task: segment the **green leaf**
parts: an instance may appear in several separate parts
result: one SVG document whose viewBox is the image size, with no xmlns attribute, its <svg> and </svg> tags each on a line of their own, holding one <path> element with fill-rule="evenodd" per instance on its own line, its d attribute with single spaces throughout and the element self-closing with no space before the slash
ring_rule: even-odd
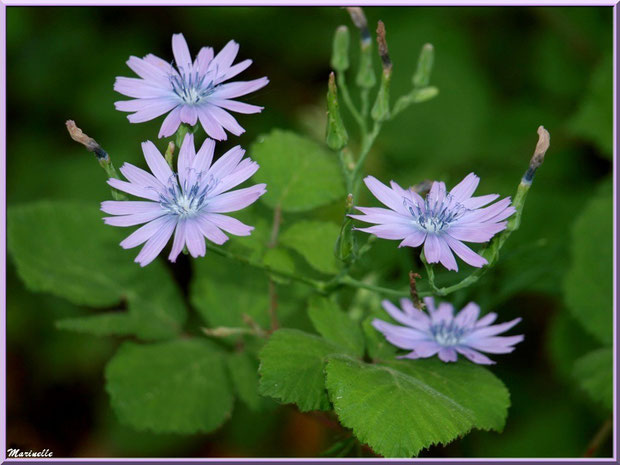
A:
<svg viewBox="0 0 620 465">
<path fill-rule="evenodd" d="M 581 386 L 589 395 L 594 400 L 601 403 L 606 408 L 611 411 L 613 407 L 613 355 L 612 348 L 608 347 L 593 351 L 580 358 L 575 362 L 573 374 Z"/>
<path fill-rule="evenodd" d="M 360 326 L 355 322 L 333 302 L 323 297 L 315 297 L 310 299 L 308 312 L 311 320 L 316 329 L 325 339 L 346 349 L 345 352 L 360 358 L 364 355 L 364 338 Z"/>
<path fill-rule="evenodd" d="M 234 401 L 222 354 L 207 341 L 195 339 L 184 339 L 144 345 L 128 342 L 122 345 L 105 369 L 106 387 L 111 403 L 121 422 L 140 430 L 150 430 L 154 432 L 173 432 L 186 434 L 213 431 L 230 416 Z"/>
<path fill-rule="evenodd" d="M 564 284 L 565 301 L 572 313 L 586 329 L 604 344 L 612 344 L 613 274 L 612 250 L 613 238 L 613 201 L 611 191 L 606 189 L 590 201 L 577 219 L 572 229 L 572 264 L 567 272 Z"/>
<path fill-rule="evenodd" d="M 600 63 L 592 75 L 588 91 L 569 125 L 574 133 L 595 143 L 601 153 L 611 159 L 613 155 L 613 67 L 612 56 L 608 55 Z"/>
<path fill-rule="evenodd" d="M 137 251 L 123 250 L 118 244 L 129 231 L 104 225 L 101 219 L 103 215 L 96 204 L 58 202 L 42 202 L 9 208 L 8 217 L 8 247 L 14 259 L 19 275 L 31 291 L 46 292 L 65 298 L 75 304 L 94 307 L 110 307 L 126 302 L 128 307 L 124 326 L 122 318 L 105 318 L 86 323 L 84 318 L 79 324 L 64 325 L 83 332 L 90 328 L 94 334 L 103 334 L 97 323 L 105 320 L 108 331 L 123 335 L 131 333 L 148 340 L 163 339 L 173 337 L 179 332 L 186 318 L 185 307 L 180 293 L 171 276 L 160 261 L 156 260 L 144 269 L 132 261 Z"/>
<path fill-rule="evenodd" d="M 283 211 L 294 212 L 308 211 L 331 202 L 344 196 L 344 191 L 342 179 L 337 161 L 335 157 L 315 142 L 291 132 L 276 129 L 269 134 L 261 137 L 251 147 L 250 152 L 253 158 L 260 164 L 261 168 L 254 176 L 254 181 L 268 183 L 268 192 L 260 198 L 272 209 L 279 205 Z"/>
<path fill-rule="evenodd" d="M 475 428 L 502 431 L 509 406 L 509 394 L 503 383 L 487 370 L 479 366 L 465 362 L 446 364 L 438 360 L 394 361 L 378 365 L 372 365 L 347 357 L 337 356 L 329 358 L 326 369 L 327 377 L 326 385 L 335 410 L 342 424 L 352 429 L 359 440 L 367 444 L 376 452 L 387 457 L 409 457 L 417 455 L 421 449 L 437 443 L 445 444 Z"/>
<path fill-rule="evenodd" d="M 269 340 L 260 353 L 260 363 L 259 372 L 260 376 L 259 393 L 273 397 L 284 403 L 295 403 L 301 411 L 320 410 L 329 410 L 330 404 L 325 388 L 324 363 L 328 355 L 341 352 L 339 347 L 319 337 L 292 329 L 280 329 L 272 334 Z"/>
<path fill-rule="evenodd" d="M 121 312 L 110 312 L 90 316 L 67 318 L 56 321 L 56 327 L 60 329 L 101 336 L 122 335 L 132 335 L 136 330 L 136 324 L 129 314 Z"/>
<path fill-rule="evenodd" d="M 334 248 L 340 232 L 340 228 L 335 224 L 330 222 L 314 221 L 307 221 L 303 220 L 295 223 L 280 234 L 279 241 L 281 244 L 294 250 L 303 256 L 312 267 L 321 272 L 327 274 L 334 274 L 338 272 L 338 267 L 336 258 L 334 252 Z"/>
<path fill-rule="evenodd" d="M 207 257 L 203 260 L 193 261 L 194 271 L 190 289 L 190 295 L 191 301 L 205 322 L 212 327 L 223 326 L 236 327 L 245 325 L 242 314 L 247 314 L 260 325 L 266 328 L 269 324 L 268 310 L 269 306 L 268 291 L 268 277 L 260 271 L 216 255 L 207 253 Z"/>
<path fill-rule="evenodd" d="M 271 248 L 266 250 L 262 260 L 263 264 L 268 265 L 271 269 L 284 272 L 294 273 L 295 269 L 295 262 L 288 251 L 280 248 Z M 285 284 L 289 283 L 291 279 L 278 276 L 279 275 L 272 274 L 272 280 Z"/>
<path fill-rule="evenodd" d="M 229 355 L 226 359 L 228 368 L 235 390 L 240 399 L 252 410 L 260 410 L 261 406 L 262 400 L 258 392 L 258 362 L 246 352 L 236 352 Z"/>
</svg>

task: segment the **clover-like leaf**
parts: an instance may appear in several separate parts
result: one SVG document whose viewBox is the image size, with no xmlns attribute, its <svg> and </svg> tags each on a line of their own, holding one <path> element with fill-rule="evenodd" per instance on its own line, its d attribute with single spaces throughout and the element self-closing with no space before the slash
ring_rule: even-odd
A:
<svg viewBox="0 0 620 465">
<path fill-rule="evenodd" d="M 142 345 L 129 342 L 123 344 L 105 369 L 106 389 L 110 396 L 112 406 L 121 421 L 137 429 L 162 433 L 167 432 L 185 433 L 210 432 L 220 426 L 230 415 L 234 400 L 223 357 L 217 348 L 205 340 L 191 339 L 180 339 L 152 344 Z"/>
<path fill-rule="evenodd" d="M 447 364 L 435 359 L 385 362 L 381 364 L 368 364 L 352 358 L 340 355 L 329 357 L 326 369 L 327 376 L 326 385 L 335 410 L 342 424 L 352 429 L 359 440 L 369 445 L 374 451 L 387 457 L 409 457 L 417 455 L 421 449 L 440 443 L 445 444 L 468 432 L 473 428 L 502 431 L 509 406 L 509 394 L 504 384 L 485 368 L 466 362 Z"/>
<path fill-rule="evenodd" d="M 262 201 L 272 208 L 279 206 L 283 211 L 296 212 L 308 211 L 331 202 L 344 196 L 344 187 L 337 160 L 334 155 L 315 142 L 291 132 L 277 129 L 268 134 L 260 137 L 251 147 L 249 153 L 260 165 L 260 169 L 252 178 L 257 182 L 263 182 L 268 185 L 267 193 L 261 197 Z"/>
<path fill-rule="evenodd" d="M 65 298 L 75 304 L 96 307 L 110 307 L 126 302 L 129 310 L 121 317 L 98 317 L 91 322 L 86 322 L 87 317 L 60 325 L 65 328 L 94 333 L 134 334 L 146 340 L 166 339 L 178 334 L 186 318 L 186 310 L 179 290 L 162 263 L 156 261 L 143 269 L 132 261 L 136 252 L 123 250 L 118 244 L 126 233 L 104 225 L 97 205 L 74 202 L 56 201 L 10 207 L 8 214 L 8 247 L 15 261 L 19 275 L 31 291 L 46 292 Z M 103 322 L 106 326 L 98 327 L 97 323 Z"/>
</svg>

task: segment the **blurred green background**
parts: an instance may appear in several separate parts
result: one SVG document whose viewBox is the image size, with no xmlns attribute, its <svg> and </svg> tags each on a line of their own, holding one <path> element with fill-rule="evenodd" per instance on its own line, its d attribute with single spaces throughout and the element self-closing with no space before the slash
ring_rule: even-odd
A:
<svg viewBox="0 0 620 465">
<path fill-rule="evenodd" d="M 612 146 L 612 7 L 445 8 L 372 8 L 365 9 L 372 30 L 378 19 L 384 20 L 394 69 L 392 96 L 407 92 L 420 48 L 426 41 L 435 45 L 436 57 L 431 83 L 441 89 L 438 98 L 411 108 L 385 127 L 367 163 L 367 173 L 408 186 L 424 179 L 443 179 L 451 186 L 472 170 L 482 177 L 480 192 L 512 195 L 534 149 L 538 124 L 542 124 L 551 132 L 551 148 L 530 192 L 521 228 L 507 246 L 498 267 L 470 296 L 488 310 L 501 310 L 503 320 L 522 315 L 526 341 L 493 369 L 511 391 L 512 405 L 504 434 L 476 432 L 450 445 L 423 452 L 422 456 L 482 456 L 526 457 L 581 456 L 609 413 L 580 390 L 571 373 L 572 361 L 599 344 L 574 320 L 565 303 L 564 278 L 571 261 L 570 231 L 581 210 L 598 191 L 611 198 Z M 108 151 L 118 166 L 124 161 L 144 165 L 138 142 L 156 137 L 162 119 L 133 126 L 112 104 L 121 98 L 112 88 L 115 76 L 134 76 L 124 63 L 129 56 L 151 53 L 171 61 L 171 34 L 183 31 L 193 53 L 206 44 L 218 50 L 231 38 L 241 43 L 239 59 L 252 58 L 255 63 L 240 78 L 270 77 L 269 86 L 241 100 L 266 107 L 262 114 L 238 117 L 247 133 L 222 145 L 250 145 L 257 136 L 276 127 L 292 129 L 322 141 L 325 129 L 325 96 L 333 31 L 340 24 L 351 24 L 345 11 L 338 8 L 58 8 L 7 7 L 8 150 L 7 185 L 9 206 L 42 199 L 81 199 L 96 203 L 110 197 L 103 174 L 92 156 L 68 138 L 63 122 L 71 118 Z M 62 332 L 53 327 L 58 318 L 93 313 L 54 297 L 29 293 L 8 261 L 8 446 L 37 450 L 49 448 L 58 456 L 317 456 L 332 443 L 335 433 L 312 415 L 301 415 L 291 405 L 258 415 L 237 404 L 231 421 L 212 435 L 176 436 L 136 432 L 120 424 L 110 408 L 103 384 L 103 367 L 120 341 Z M 394 241 L 377 241 L 365 264 L 380 276 L 390 277 L 406 271 L 413 256 L 396 249 Z M 597 455 L 610 456 L 611 440 L 604 441 Z M 325 212 L 337 221 L 339 208 Z M 367 195 L 359 204 L 372 202 Z"/>
</svg>

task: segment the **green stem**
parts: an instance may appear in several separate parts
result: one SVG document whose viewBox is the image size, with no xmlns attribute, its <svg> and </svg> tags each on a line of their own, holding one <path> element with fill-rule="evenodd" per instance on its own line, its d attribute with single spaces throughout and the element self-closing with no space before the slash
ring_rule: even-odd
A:
<svg viewBox="0 0 620 465">
<path fill-rule="evenodd" d="M 343 72 L 337 72 L 337 82 L 344 100 L 345 104 L 360 127 L 361 134 L 366 134 L 367 130 L 365 121 L 363 117 L 357 109 L 353 102 L 349 93 L 345 78 Z"/>
<path fill-rule="evenodd" d="M 342 285 L 350 287 L 365 289 L 369 290 L 385 295 L 393 296 L 398 297 L 410 297 L 409 289 L 402 290 L 397 290 L 374 285 L 366 283 L 362 281 L 357 280 L 346 274 L 336 281 L 335 285 Z M 429 292 L 418 292 L 421 297 L 432 295 Z"/>
<path fill-rule="evenodd" d="M 362 170 L 366 159 L 374 142 L 380 131 L 381 127 L 381 122 L 375 121 L 373 129 L 370 133 L 364 133 L 362 141 L 362 145 L 359 156 L 354 169 L 351 175 L 353 182 L 353 195 L 356 200 L 357 198 Z"/>
</svg>

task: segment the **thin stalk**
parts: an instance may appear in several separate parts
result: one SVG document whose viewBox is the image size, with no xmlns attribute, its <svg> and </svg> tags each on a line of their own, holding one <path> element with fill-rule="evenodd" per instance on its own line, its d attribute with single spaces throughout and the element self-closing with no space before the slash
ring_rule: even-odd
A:
<svg viewBox="0 0 620 465">
<path fill-rule="evenodd" d="M 341 91 L 345 104 L 360 127 L 361 134 L 366 134 L 367 130 L 366 123 L 363 117 L 358 110 L 354 104 L 349 93 L 345 78 L 343 72 L 338 72 L 336 77 L 337 79 L 338 86 Z"/>
</svg>

